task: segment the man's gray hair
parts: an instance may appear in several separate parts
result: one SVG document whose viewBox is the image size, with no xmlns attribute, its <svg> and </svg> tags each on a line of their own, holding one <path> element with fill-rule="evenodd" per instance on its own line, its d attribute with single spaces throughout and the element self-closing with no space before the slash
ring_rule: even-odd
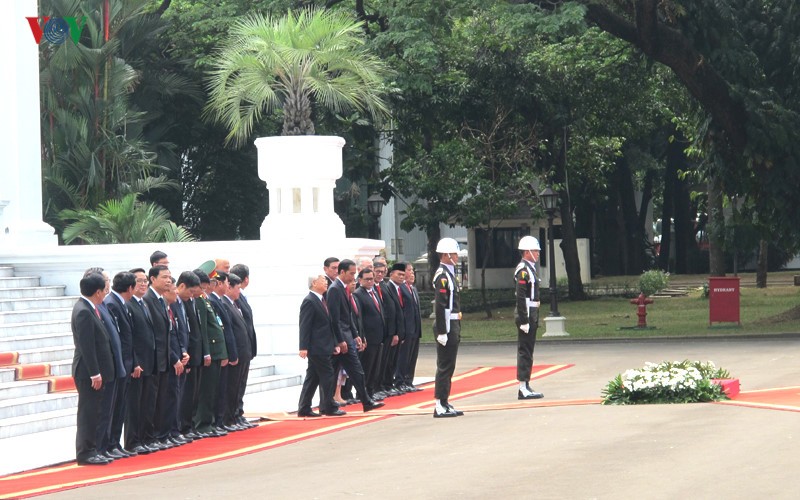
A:
<svg viewBox="0 0 800 500">
<path fill-rule="evenodd" d="M 314 281 L 315 281 L 322 275 L 316 274 L 318 275 L 309 275 L 308 278 L 308 287 L 310 290 L 312 286 Z"/>
</svg>

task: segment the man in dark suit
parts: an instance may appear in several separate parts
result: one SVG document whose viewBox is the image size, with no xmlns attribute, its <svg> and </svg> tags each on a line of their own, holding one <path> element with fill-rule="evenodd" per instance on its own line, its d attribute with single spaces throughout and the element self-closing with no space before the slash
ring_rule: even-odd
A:
<svg viewBox="0 0 800 500">
<path fill-rule="evenodd" d="M 364 379 L 364 372 L 358 357 L 358 351 L 363 349 L 363 340 L 359 335 L 354 319 L 352 308 L 352 298 L 348 289 L 355 279 L 355 263 L 348 258 L 339 262 L 337 278 L 327 290 L 327 298 L 328 306 L 335 336 L 341 351 L 339 361 L 346 371 L 352 382 L 361 401 L 364 412 L 383 406 L 383 402 L 372 401 L 367 392 Z"/>
<path fill-rule="evenodd" d="M 169 440 L 171 421 L 170 412 L 174 420 L 176 403 L 170 399 L 174 393 L 170 389 L 170 379 L 169 370 L 173 370 L 179 375 L 183 370 L 180 353 L 174 352 L 170 344 L 170 336 L 173 329 L 173 324 L 168 311 L 168 305 L 163 295 L 173 285 L 170 270 L 165 266 L 158 265 L 151 268 L 148 273 L 150 286 L 143 299 L 150 309 L 155 339 L 156 353 L 155 382 L 156 394 L 155 401 L 151 401 L 148 405 L 153 407 L 155 416 L 153 433 L 154 441 L 150 443 L 165 450 L 176 445 Z"/>
<path fill-rule="evenodd" d="M 325 274 L 328 286 L 330 286 L 337 277 L 338 275 L 338 268 L 340 260 L 336 257 L 330 257 L 326 258 L 323 264 L 323 270 Z"/>
<path fill-rule="evenodd" d="M 388 282 L 384 282 L 381 286 L 385 309 L 385 317 L 388 334 L 388 339 L 384 346 L 382 362 L 382 390 L 388 395 L 392 396 L 404 393 L 402 389 L 395 386 L 395 373 L 400 347 L 405 338 L 405 327 L 404 312 L 405 302 L 399 291 L 399 287 L 403 285 L 405 276 L 405 263 L 397 263 L 391 267 Z"/>
<path fill-rule="evenodd" d="M 229 368 L 226 393 L 225 410 L 223 418 L 224 425 L 250 428 L 252 424 L 239 422 L 239 408 L 243 406 L 243 399 L 246 386 L 247 372 L 252 355 L 247 326 L 243 313 L 236 302 L 240 297 L 242 278 L 231 272 L 228 276 L 228 288 L 221 301 L 226 309 L 231 320 L 232 331 L 235 338 L 239 360 L 236 366 Z"/>
<path fill-rule="evenodd" d="M 183 437 L 179 430 L 179 405 L 185 380 L 185 373 L 189 358 L 187 345 L 189 336 L 188 323 L 182 314 L 183 308 L 179 301 L 176 286 L 172 277 L 173 283 L 163 295 L 168 307 L 168 314 L 171 324 L 169 343 L 170 358 L 177 357 L 181 366 L 179 370 L 172 368 L 168 370 L 168 388 L 165 401 L 166 407 L 164 413 L 167 419 L 165 425 L 167 429 L 166 440 L 175 445 L 182 445 L 192 441 L 192 439 Z"/>
<path fill-rule="evenodd" d="M 402 295 L 405 306 L 403 310 L 405 329 L 405 338 L 399 349 L 397 366 L 395 373 L 395 385 L 405 392 L 417 392 L 421 390 L 413 385 L 414 376 L 419 350 L 419 345 L 422 332 L 421 313 L 418 294 L 414 286 L 415 276 L 413 265 L 405 262 L 405 282 L 399 287 L 399 291 Z"/>
<path fill-rule="evenodd" d="M 135 277 L 136 285 L 132 296 L 127 303 L 131 315 L 133 342 L 133 369 L 130 376 L 125 421 L 125 449 L 142 454 L 160 450 L 160 446 L 149 446 L 154 439 L 154 418 L 156 391 L 155 380 L 155 334 L 153 329 L 152 314 L 143 299 L 148 289 L 149 281 L 144 269 L 137 268 L 130 271 Z"/>
<path fill-rule="evenodd" d="M 224 421 L 225 407 L 228 386 L 227 381 L 229 371 L 240 362 L 236 341 L 233 330 L 232 319 L 228 310 L 223 304 L 222 299 L 229 287 L 227 272 L 216 269 L 211 277 L 211 292 L 208 297 L 217 315 L 222 320 L 222 326 L 228 357 L 228 364 L 221 370 L 218 386 L 218 393 L 215 411 L 215 423 L 217 430 L 231 432 L 242 430 L 241 426 L 225 425 Z"/>
<path fill-rule="evenodd" d="M 127 456 L 117 452 L 108 450 L 117 391 L 117 387 L 125 380 L 127 374 L 123 365 L 119 329 L 114 318 L 110 314 L 102 301 L 97 308 L 109 338 L 115 370 L 113 378 L 105 381 L 101 399 L 96 434 L 96 445 L 98 454 L 112 460 L 123 458 Z M 104 277 L 106 297 L 110 290 L 110 278 L 107 272 L 101 267 L 94 267 L 86 270 L 84 277 L 94 273 L 100 274 Z"/>
<path fill-rule="evenodd" d="M 104 304 L 119 329 L 119 334 L 123 366 L 127 374 L 125 378 L 117 381 L 117 387 L 108 448 L 117 452 L 122 455 L 132 456 L 138 453 L 124 449 L 121 444 L 122 429 L 127 409 L 127 394 L 134 367 L 133 336 L 133 325 L 131 316 L 126 302 L 131 299 L 136 283 L 136 277 L 131 272 L 120 272 L 115 275 L 111 287 L 111 291 L 104 300 Z"/>
<path fill-rule="evenodd" d="M 313 397 L 318 386 L 320 390 L 320 412 L 327 415 L 345 414 L 333 403 L 334 375 L 332 357 L 340 352 L 332 327 L 329 309 L 324 296 L 328 286 L 325 274 L 309 278 L 309 287 L 310 291 L 301 304 L 299 318 L 299 357 L 308 360 L 308 367 L 298 403 L 298 417 L 319 417 L 321 413 L 313 412 L 311 406 Z"/>
<path fill-rule="evenodd" d="M 178 430 L 181 434 L 190 439 L 200 437 L 194 432 L 192 420 L 198 401 L 201 371 L 208 351 L 207 336 L 203 335 L 195 303 L 196 298 L 201 294 L 200 280 L 196 274 L 190 271 L 185 271 L 180 274 L 177 283 L 177 292 L 179 299 L 179 308 L 176 312 L 181 321 L 186 323 L 188 332 L 187 345 L 187 351 L 189 358 L 184 374 L 185 380 L 180 402 Z"/>
<path fill-rule="evenodd" d="M 97 454 L 96 435 L 99 412 L 105 381 L 113 379 L 115 375 L 115 370 L 109 337 L 101 320 L 97 308 L 105 296 L 106 281 L 101 274 L 93 273 L 80 281 L 81 297 L 73 308 L 71 324 L 75 348 L 72 369 L 72 374 L 78 393 L 76 449 L 76 458 L 79 465 L 106 465 L 112 460 Z"/>
<path fill-rule="evenodd" d="M 231 273 L 235 274 L 242 279 L 241 290 L 239 297 L 235 302 L 241 311 L 247 327 L 248 335 L 250 342 L 251 355 L 249 360 L 240 361 L 245 364 L 242 368 L 244 378 L 240 390 L 238 397 L 240 405 L 237 409 L 237 423 L 249 427 L 253 427 L 256 425 L 249 422 L 244 418 L 243 405 L 243 399 L 247 384 L 250 368 L 250 361 L 257 356 L 257 335 L 255 329 L 253 311 L 244 292 L 250 283 L 249 267 L 244 264 L 236 264 L 231 269 Z"/>
<path fill-rule="evenodd" d="M 215 409 L 219 391 L 220 371 L 228 364 L 228 354 L 223 331 L 223 322 L 207 297 L 211 290 L 211 281 L 208 275 L 199 268 L 193 271 L 200 280 L 201 293 L 195 300 L 195 306 L 201 330 L 201 335 L 206 339 L 205 344 L 208 350 L 203 352 L 203 365 L 198 394 L 197 406 L 194 412 L 192 423 L 196 433 L 203 437 L 217 437 L 227 435 L 227 431 L 215 429 L 214 425 Z"/>
<path fill-rule="evenodd" d="M 374 271 L 370 268 L 363 268 L 359 274 L 359 286 L 353 294 L 360 311 L 359 320 L 360 318 L 359 330 L 363 335 L 366 341 L 366 347 L 361 354 L 361 361 L 364 369 L 367 391 L 372 399 L 380 400 L 384 398 L 375 394 L 379 391 L 381 367 L 381 356 L 386 329 L 382 303 L 374 284 Z"/>
</svg>

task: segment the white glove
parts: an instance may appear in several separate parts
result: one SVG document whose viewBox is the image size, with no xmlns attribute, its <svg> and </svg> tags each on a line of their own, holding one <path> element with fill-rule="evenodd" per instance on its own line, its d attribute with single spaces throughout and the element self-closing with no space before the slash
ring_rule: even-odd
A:
<svg viewBox="0 0 800 500">
<path fill-rule="evenodd" d="M 518 328 L 524 333 L 527 334 L 529 333 L 530 325 L 527 323 L 522 325 Z"/>
<path fill-rule="evenodd" d="M 442 335 L 437 335 L 436 339 L 438 343 L 439 343 L 443 346 L 445 346 L 447 342 L 448 338 L 447 334 L 440 334 Z"/>
</svg>

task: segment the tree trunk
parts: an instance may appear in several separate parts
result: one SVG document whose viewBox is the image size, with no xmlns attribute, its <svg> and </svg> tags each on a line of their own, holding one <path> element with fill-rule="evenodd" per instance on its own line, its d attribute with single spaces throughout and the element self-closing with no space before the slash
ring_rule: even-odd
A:
<svg viewBox="0 0 800 500">
<path fill-rule="evenodd" d="M 718 179 L 715 174 L 711 174 L 708 184 L 708 219 L 707 229 L 709 241 L 709 267 L 711 276 L 725 276 L 724 237 L 723 197 Z"/>
<path fill-rule="evenodd" d="M 696 210 L 691 199 L 690 192 L 687 181 L 676 177 L 674 181 L 675 183 L 675 251 L 675 271 L 679 274 L 687 274 L 691 272 L 689 264 L 690 256 L 697 255 L 697 245 L 695 239 Z M 684 158 L 681 162 L 685 165 L 685 155 L 682 151 Z"/>
<path fill-rule="evenodd" d="M 672 270 L 671 265 L 672 229 L 672 220 L 676 203 L 675 191 L 678 178 L 677 172 L 682 156 L 683 143 L 673 140 L 668 143 L 666 158 L 666 165 L 664 175 L 664 186 L 661 221 L 661 235 L 658 265 L 660 269 L 668 272 Z"/>
<path fill-rule="evenodd" d="M 624 155 L 616 161 L 617 184 L 619 191 L 622 218 L 624 222 L 625 232 L 625 241 L 627 260 L 625 264 L 625 274 L 641 274 L 645 269 L 645 257 L 644 246 L 645 238 L 643 232 L 643 228 L 640 224 L 635 198 L 635 193 L 632 176 L 626 157 Z"/>
<path fill-rule="evenodd" d="M 566 156 L 562 153 L 556 162 L 556 181 L 565 186 L 561 192 L 559 206 L 561 217 L 562 241 L 560 245 L 564 258 L 568 281 L 569 296 L 571 300 L 586 300 L 587 297 L 583 288 L 580 270 L 580 262 L 577 247 L 576 235 L 572 215 L 572 209 L 566 173 Z M 549 265 L 555 265 L 555 258 L 551 254 Z"/>
<path fill-rule="evenodd" d="M 426 229 L 427 243 L 428 261 L 430 282 L 432 280 L 434 275 L 440 264 L 439 258 L 436 252 L 436 247 L 441 237 L 441 230 L 439 224 L 431 224 Z"/>
<path fill-rule="evenodd" d="M 757 264 L 756 285 L 757 288 L 767 288 L 768 262 L 768 240 L 761 239 L 759 243 L 759 251 Z"/>
<path fill-rule="evenodd" d="M 485 282 L 485 276 L 486 266 L 487 266 L 492 244 L 493 228 L 488 226 L 486 230 L 486 235 L 483 255 L 483 259 L 481 263 L 481 301 L 482 307 L 485 311 L 487 320 L 492 318 L 492 312 L 487 300 Z"/>
<path fill-rule="evenodd" d="M 282 135 L 286 136 L 309 135 L 315 135 L 315 130 L 314 124 L 311 118 L 311 102 L 307 93 L 298 88 L 291 88 L 283 105 L 284 117 Z"/>
</svg>

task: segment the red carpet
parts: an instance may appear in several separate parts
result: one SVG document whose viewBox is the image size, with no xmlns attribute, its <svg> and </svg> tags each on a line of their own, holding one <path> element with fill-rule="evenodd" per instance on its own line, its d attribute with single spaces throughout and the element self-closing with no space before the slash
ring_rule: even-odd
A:
<svg viewBox="0 0 800 500">
<path fill-rule="evenodd" d="M 105 466 L 78 466 L 73 462 L 61 465 L 0 477 L 0 498 L 24 498 L 74 488 L 124 479 L 202 464 L 252 453 L 403 414 L 431 414 L 433 405 L 433 384 L 425 384 L 424 390 L 387 399 L 383 408 L 366 414 L 360 411 L 360 405 L 347 406 L 347 416 L 303 419 L 286 415 L 258 415 L 270 419 L 256 428 L 231 434 L 221 438 L 208 438 L 158 453 L 119 460 Z M 479 368 L 454 377 L 450 401 L 454 403 L 464 398 L 503 388 L 511 388 L 517 384 L 515 367 Z M 573 365 L 536 365 L 533 370 L 533 378 L 540 378 L 568 368 Z M 521 402 L 511 407 L 528 407 L 541 404 Z M 485 411 L 492 408 L 486 406 L 476 408 L 477 411 Z M 595 403 L 600 400 L 575 402 L 579 404 Z M 471 411 L 468 407 L 456 404 L 459 408 Z"/>
<path fill-rule="evenodd" d="M 721 404 L 737 406 L 744 406 L 754 408 L 777 410 L 800 412 L 800 386 L 789 387 L 741 392 L 736 396 L 730 400 L 717 402 L 716 404 Z"/>
</svg>

